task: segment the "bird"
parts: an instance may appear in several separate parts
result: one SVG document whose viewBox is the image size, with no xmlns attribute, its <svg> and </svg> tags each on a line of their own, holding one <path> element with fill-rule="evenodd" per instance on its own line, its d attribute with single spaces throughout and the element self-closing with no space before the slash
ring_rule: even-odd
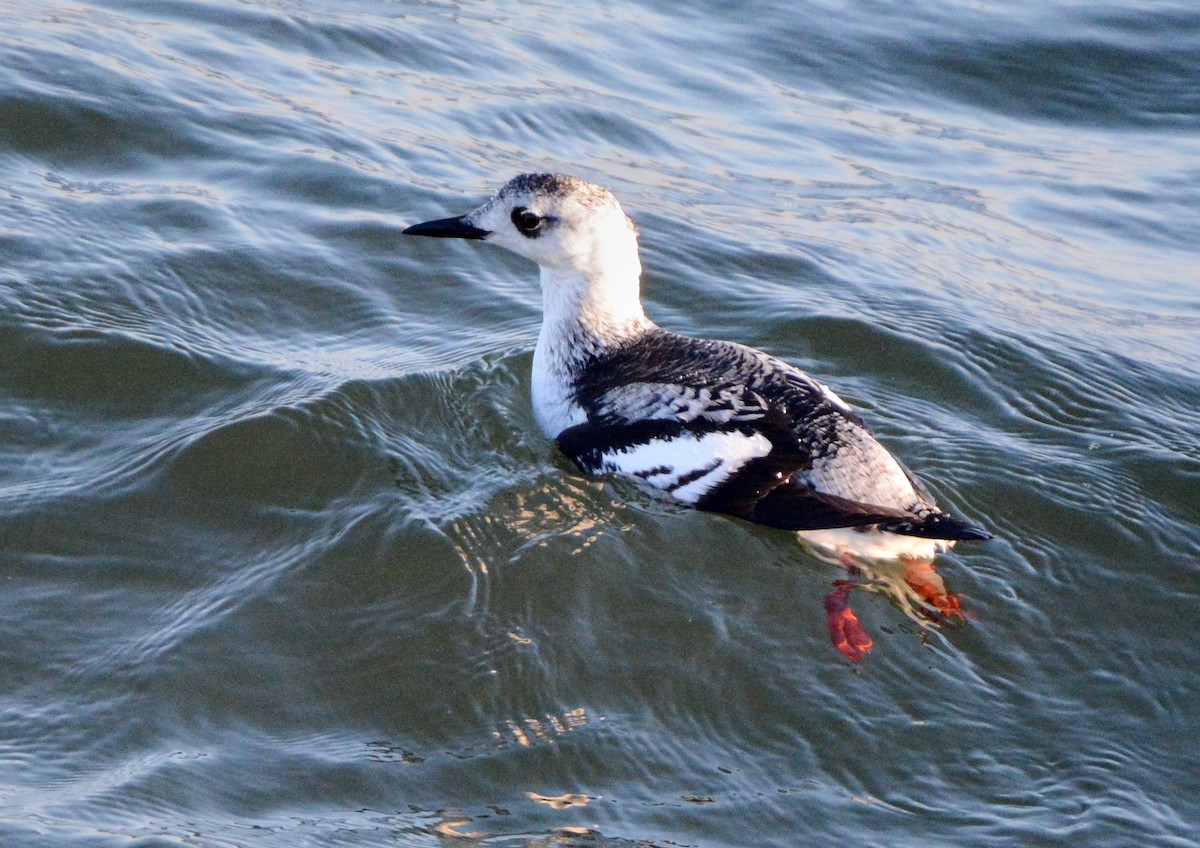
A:
<svg viewBox="0 0 1200 848">
<path fill-rule="evenodd" d="M 825 385 L 787 362 L 737 342 L 693 338 L 663 329 L 646 316 L 641 299 L 641 268 L 637 229 L 611 190 L 576 177 L 549 172 L 516 175 L 485 203 L 467 214 L 411 225 L 402 231 L 407 235 L 487 241 L 539 265 L 543 315 L 532 363 L 531 393 L 536 420 L 547 437 L 587 475 L 622 475 L 691 507 L 797 533 L 808 543 L 845 561 L 927 560 L 957 542 L 992 538 L 983 529 L 939 509 L 925 487 L 875 437 L 859 413 Z"/>
</svg>

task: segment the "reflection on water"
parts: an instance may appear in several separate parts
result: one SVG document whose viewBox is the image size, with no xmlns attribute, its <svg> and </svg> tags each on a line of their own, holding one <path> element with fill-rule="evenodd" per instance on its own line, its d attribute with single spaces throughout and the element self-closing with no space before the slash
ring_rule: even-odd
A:
<svg viewBox="0 0 1200 848">
<path fill-rule="evenodd" d="M 540 719 L 528 718 L 517 721 L 511 719 L 506 721 L 502 730 L 493 731 L 495 738 L 504 741 L 514 741 L 522 747 L 528 747 L 539 742 L 553 742 L 555 738 L 571 731 L 583 728 L 589 723 L 586 710 L 581 707 L 566 711 L 559 715 L 549 715 Z"/>
<path fill-rule="evenodd" d="M 531 548 L 544 546 L 552 541 L 571 540 L 572 544 L 561 549 L 573 556 L 582 554 L 604 535 L 620 533 L 621 525 L 616 519 L 621 505 L 597 495 L 599 488 L 585 480 L 565 480 L 531 489 L 508 489 L 498 493 L 484 509 L 454 519 L 438 529 L 452 545 L 471 578 L 470 593 L 464 604 L 467 614 L 475 613 L 477 603 L 482 614 L 488 612 L 491 571 L 498 565 L 512 561 Z"/>
<path fill-rule="evenodd" d="M 1183 2 L 824 3 L 704 4 L 275 2 L 271 0 L 0 0 L 0 844 L 16 848 L 150 846 L 428 846 L 895 845 L 1197 845 L 1200 649 L 1180 628 L 1199 619 L 1195 564 L 1200 554 L 1200 306 L 1195 295 L 1200 194 L 1200 9 Z M 922 563 L 826 565 L 783 533 L 673 507 L 613 480 L 583 480 L 536 430 L 527 377 L 541 308 L 536 270 L 497 249 L 403 244 L 398 231 L 528 170 L 567 171 L 613 187 L 641 229 L 647 312 L 682 334 L 743 341 L 805 367 L 861 409 L 882 441 L 936 487 L 934 497 L 993 530 L 997 539 Z M 849 652 L 872 653 L 855 667 L 828 644 L 836 628 Z"/>
<path fill-rule="evenodd" d="M 533 792 L 526 792 L 526 797 L 535 802 L 547 805 L 554 809 L 559 810 L 574 807 L 583 807 L 595 799 L 587 795 L 575 793 L 568 793 L 557 796 L 548 796 Z"/>
<path fill-rule="evenodd" d="M 463 831 L 458 829 L 472 823 L 471 818 L 455 818 L 461 815 L 461 811 L 448 809 L 439 811 L 438 816 L 444 816 L 445 820 L 439 822 L 431 827 L 431 832 L 437 836 L 458 839 L 470 839 L 475 840 L 484 838 L 487 834 L 480 832 Z"/>
</svg>

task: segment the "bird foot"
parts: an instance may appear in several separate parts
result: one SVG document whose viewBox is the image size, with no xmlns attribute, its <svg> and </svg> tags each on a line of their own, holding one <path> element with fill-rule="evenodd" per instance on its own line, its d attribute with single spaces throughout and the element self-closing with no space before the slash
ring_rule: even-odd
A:
<svg viewBox="0 0 1200 848">
<path fill-rule="evenodd" d="M 932 563 L 917 561 L 906 564 L 903 574 L 904 581 L 929 607 L 929 617 L 935 617 L 933 611 L 947 621 L 954 619 L 964 621 L 969 617 L 974 617 L 972 613 L 962 608 L 959 594 L 947 591 L 941 576 L 937 574 Z"/>
<path fill-rule="evenodd" d="M 834 582 L 835 590 L 826 595 L 824 601 L 832 644 L 853 663 L 860 662 L 873 645 L 873 641 L 866 632 L 849 606 L 848 598 L 854 584 L 848 581 L 838 581 Z"/>
</svg>

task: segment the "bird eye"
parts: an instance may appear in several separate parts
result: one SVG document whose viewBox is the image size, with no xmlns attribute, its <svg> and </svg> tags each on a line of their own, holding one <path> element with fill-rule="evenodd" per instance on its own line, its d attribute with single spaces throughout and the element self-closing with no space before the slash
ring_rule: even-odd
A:
<svg viewBox="0 0 1200 848">
<path fill-rule="evenodd" d="M 523 207 L 514 208 L 511 214 L 511 219 L 513 223 L 520 232 L 527 236 L 534 236 L 543 223 L 545 218 Z"/>
</svg>

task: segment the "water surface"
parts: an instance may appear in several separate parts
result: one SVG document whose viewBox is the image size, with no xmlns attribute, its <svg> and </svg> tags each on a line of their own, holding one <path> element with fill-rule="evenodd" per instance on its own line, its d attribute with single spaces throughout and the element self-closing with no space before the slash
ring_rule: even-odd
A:
<svg viewBox="0 0 1200 848">
<path fill-rule="evenodd" d="M 0 0 L 0 807 L 0 842 L 15 846 L 99 846 L 494 845 L 1200 845 L 1198 575 L 1200 556 L 1200 218 L 1200 11 L 1185 2 L 636 4 Z M 568 171 L 613 188 L 641 229 L 647 311 L 668 329 L 751 343 L 806 368 L 851 401 L 944 504 L 997 535 L 940 559 L 938 571 L 974 616 L 958 628 L 923 629 L 880 594 L 859 590 L 852 601 L 876 648 L 856 667 L 830 647 L 821 600 L 843 572 L 803 551 L 788 534 L 671 508 L 617 482 L 582 479 L 535 429 L 527 378 L 541 307 L 533 268 L 492 246 L 400 238 L 403 225 L 468 210 L 519 171 Z"/>
</svg>

